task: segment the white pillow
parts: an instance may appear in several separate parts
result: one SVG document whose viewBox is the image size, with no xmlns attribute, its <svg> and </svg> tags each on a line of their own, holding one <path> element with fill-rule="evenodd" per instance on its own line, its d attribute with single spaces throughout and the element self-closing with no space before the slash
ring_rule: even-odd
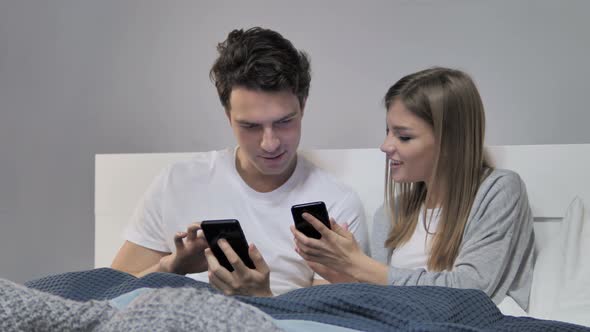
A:
<svg viewBox="0 0 590 332">
<path fill-rule="evenodd" d="M 518 303 L 511 297 L 510 296 L 506 296 L 501 303 L 500 302 L 497 306 L 501 313 L 505 315 L 519 317 L 527 317 L 529 316 L 526 311 L 522 309 Z"/>
<path fill-rule="evenodd" d="M 561 270 L 561 285 L 551 318 L 557 320 L 565 321 L 582 325 L 590 326 L 590 259 L 587 257 L 590 253 L 590 222 L 585 214 L 585 210 L 579 198 L 571 204 L 577 206 L 571 210 L 571 217 L 566 224 L 562 225 L 561 240 L 561 244 L 565 254 Z"/>
<path fill-rule="evenodd" d="M 564 321 L 584 325 L 590 325 L 590 290 L 586 285 L 590 280 L 590 261 L 583 256 L 584 253 L 590 253 L 590 227 L 584 217 L 584 207 L 582 201 L 577 197 L 571 202 L 558 230 L 548 241 L 537 254 L 534 268 L 529 310 L 530 316 L 538 318 Z"/>
</svg>

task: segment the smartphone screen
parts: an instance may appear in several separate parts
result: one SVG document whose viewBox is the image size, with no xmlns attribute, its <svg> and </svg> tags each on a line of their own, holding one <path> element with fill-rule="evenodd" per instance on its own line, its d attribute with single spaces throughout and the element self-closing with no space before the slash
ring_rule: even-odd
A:
<svg viewBox="0 0 590 332">
<path fill-rule="evenodd" d="M 312 215 L 316 218 L 320 220 L 324 225 L 330 228 L 330 224 L 328 212 L 324 203 L 324 202 L 319 201 L 308 203 L 295 205 L 291 207 L 291 210 L 296 229 L 311 238 L 320 239 L 321 235 L 313 226 L 304 219 L 303 220 L 302 214 L 306 212 Z"/>
<path fill-rule="evenodd" d="M 238 220 L 232 219 L 224 219 L 222 220 L 207 220 L 202 222 L 201 226 L 210 248 L 221 265 L 231 272 L 235 271 L 234 269 L 217 243 L 218 240 L 224 238 L 241 259 L 243 263 L 251 269 L 255 269 L 255 266 L 248 253 L 248 244 Z"/>
</svg>

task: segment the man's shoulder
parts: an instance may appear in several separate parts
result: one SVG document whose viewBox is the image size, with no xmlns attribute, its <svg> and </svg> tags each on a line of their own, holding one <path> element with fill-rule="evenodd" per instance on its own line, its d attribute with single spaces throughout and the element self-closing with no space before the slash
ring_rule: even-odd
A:
<svg viewBox="0 0 590 332">
<path fill-rule="evenodd" d="M 165 169 L 163 171 L 170 180 L 184 180 L 192 178 L 207 177 L 211 176 L 213 172 L 223 171 L 226 167 L 225 166 L 231 163 L 229 159 L 233 157 L 233 152 L 228 149 L 224 150 L 216 150 L 201 152 L 194 152 L 191 157 L 185 160 L 177 161 L 171 164 Z"/>
<path fill-rule="evenodd" d="M 352 193 L 356 194 L 353 188 L 340 179 L 332 173 L 316 165 L 306 158 L 299 156 L 300 160 L 304 165 L 306 175 L 303 180 L 305 186 L 319 190 L 332 192 L 330 194 L 335 194 L 348 195 Z"/>
</svg>

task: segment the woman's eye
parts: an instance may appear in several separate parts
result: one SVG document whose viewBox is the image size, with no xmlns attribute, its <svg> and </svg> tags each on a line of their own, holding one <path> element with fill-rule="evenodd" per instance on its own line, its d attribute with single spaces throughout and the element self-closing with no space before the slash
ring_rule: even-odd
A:
<svg viewBox="0 0 590 332">
<path fill-rule="evenodd" d="M 411 137 L 405 136 L 399 136 L 399 140 L 403 142 L 407 142 L 407 141 L 411 140 Z"/>
</svg>

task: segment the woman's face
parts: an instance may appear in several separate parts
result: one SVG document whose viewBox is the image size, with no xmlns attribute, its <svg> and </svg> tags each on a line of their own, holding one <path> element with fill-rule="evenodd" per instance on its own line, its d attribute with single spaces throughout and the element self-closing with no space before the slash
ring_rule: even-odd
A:
<svg viewBox="0 0 590 332">
<path fill-rule="evenodd" d="M 411 113 L 400 100 L 395 100 L 387 111 L 386 119 L 387 127 L 387 135 L 380 149 L 387 155 L 393 180 L 400 183 L 407 182 L 425 182 L 427 186 L 434 166 L 436 145 L 433 129 L 428 123 Z"/>
</svg>

